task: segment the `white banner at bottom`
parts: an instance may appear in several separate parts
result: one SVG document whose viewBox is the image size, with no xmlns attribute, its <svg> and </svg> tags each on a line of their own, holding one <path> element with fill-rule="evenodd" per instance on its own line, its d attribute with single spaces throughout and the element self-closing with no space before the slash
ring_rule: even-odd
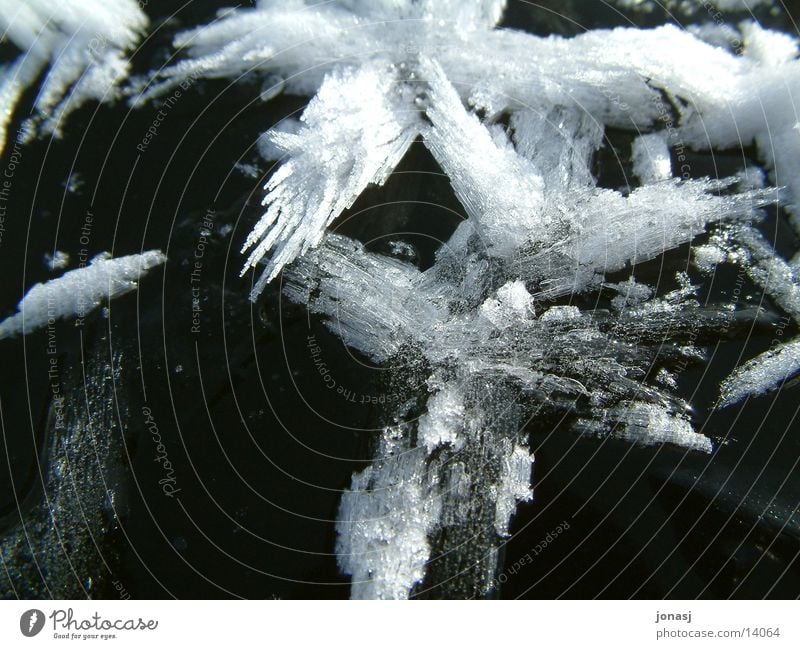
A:
<svg viewBox="0 0 800 649">
<path fill-rule="evenodd" d="M 501 647 L 517 641 L 524 647 L 553 646 L 557 644 L 626 647 L 672 646 L 765 647 L 800 647 L 798 628 L 800 605 L 795 601 L 542 601 L 433 602 L 227 601 L 8 601 L 0 604 L 0 647 L 83 646 L 144 647 L 148 649 L 222 645 L 252 647 L 288 646 L 338 648 L 373 646 L 383 649 L 419 647 Z"/>
</svg>

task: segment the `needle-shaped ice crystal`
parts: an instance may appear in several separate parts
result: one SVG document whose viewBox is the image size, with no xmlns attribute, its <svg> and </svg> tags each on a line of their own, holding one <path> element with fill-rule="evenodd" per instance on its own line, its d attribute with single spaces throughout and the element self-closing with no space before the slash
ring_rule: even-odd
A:
<svg viewBox="0 0 800 649">
<path fill-rule="evenodd" d="M 46 132 L 58 134 L 67 115 L 89 100 L 107 101 L 117 96 L 116 86 L 128 77 L 130 66 L 125 53 L 134 48 L 149 22 L 138 0 L 61 0 L 55 3 L 44 0 L 0 0 L 0 33 L 7 37 L 22 51 L 15 63 L 0 71 L 0 152 L 4 147 L 7 129 L 22 94 L 46 70 L 36 101 L 34 122 Z"/>
</svg>

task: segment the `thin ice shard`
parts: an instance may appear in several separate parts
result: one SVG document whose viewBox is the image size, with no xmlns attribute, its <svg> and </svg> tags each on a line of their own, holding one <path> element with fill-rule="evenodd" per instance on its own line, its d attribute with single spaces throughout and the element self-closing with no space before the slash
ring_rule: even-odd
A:
<svg viewBox="0 0 800 649">
<path fill-rule="evenodd" d="M 800 339 L 796 339 L 791 342 L 780 344 L 739 367 L 728 377 L 723 381 L 720 387 L 720 403 L 723 407 L 732 405 L 746 398 L 764 395 L 781 387 L 790 379 L 800 371 Z"/>
<path fill-rule="evenodd" d="M 451 596 L 480 597 L 487 593 L 497 573 L 496 546 L 508 531 L 511 515 L 520 501 L 529 500 L 532 460 L 521 424 L 534 412 L 579 410 L 581 417 L 574 429 L 583 434 L 613 436 L 646 445 L 669 443 L 709 453 L 711 441 L 691 428 L 687 405 L 663 388 L 641 382 L 653 363 L 684 359 L 696 352 L 678 343 L 683 329 L 673 322 L 692 322 L 697 330 L 719 326 L 720 318 L 701 310 L 688 286 L 655 300 L 641 284 L 623 289 L 636 309 L 607 320 L 581 312 L 577 307 L 553 306 L 543 311 L 522 280 L 507 281 L 493 291 L 484 281 L 501 282 L 487 273 L 477 289 L 487 297 L 465 313 L 458 302 L 449 302 L 446 281 L 451 256 L 458 256 L 462 263 L 472 255 L 468 241 L 451 241 L 446 255 L 424 273 L 400 261 L 365 251 L 362 245 L 339 235 L 327 235 L 319 247 L 299 259 L 284 275 L 286 295 L 327 317 L 327 324 L 345 343 L 381 363 L 419 353 L 430 370 L 422 414 L 415 418 L 415 405 L 405 405 L 397 414 L 399 424 L 385 430 L 372 467 L 356 475 L 344 497 L 337 527 L 339 560 L 343 571 L 353 576 L 352 597 L 435 596 L 443 579 Z M 633 348 L 629 341 L 636 339 L 641 347 Z"/>
<path fill-rule="evenodd" d="M 708 260 L 717 263 L 730 261 L 741 265 L 750 277 L 796 324 L 800 324 L 800 275 L 798 268 L 781 258 L 761 233 L 753 227 L 739 226 L 725 229 L 712 238 L 710 243 L 698 250 L 700 261 L 707 269 L 714 266 Z M 788 380 L 800 372 L 800 337 L 786 342 L 774 341 L 770 349 L 736 369 L 720 386 L 720 405 L 724 407 L 732 405 L 750 396 L 764 395 L 779 388 Z"/>
<path fill-rule="evenodd" d="M 544 183 L 535 166 L 527 159 L 517 154 L 502 132 L 495 132 L 495 137 L 477 118 L 466 111 L 459 96 L 439 64 L 434 61 L 422 60 L 421 73 L 430 86 L 429 105 L 425 113 L 433 125 L 424 131 L 424 141 L 450 179 L 457 197 L 466 210 L 481 241 L 495 256 L 508 256 L 527 239 L 542 240 L 550 226 L 550 220 L 542 208 Z"/>
<path fill-rule="evenodd" d="M 775 7 L 775 0 L 641 0 L 613 0 L 613 4 L 623 8 L 647 12 L 651 12 L 656 9 L 665 9 L 671 11 L 680 11 L 685 14 L 689 14 L 700 11 L 707 12 L 713 8 L 721 12 L 745 12 L 749 13 L 761 6 Z"/>
<path fill-rule="evenodd" d="M 160 250 L 152 250 L 139 254 L 112 259 L 107 253 L 95 257 L 88 266 L 70 271 L 58 278 L 34 285 L 17 305 L 18 313 L 0 322 L 0 339 L 28 333 L 48 325 L 56 320 L 77 316 L 82 317 L 106 301 L 125 294 L 137 288 L 139 280 L 152 268 L 165 263 L 166 257 Z"/>
<path fill-rule="evenodd" d="M 666 443 L 672 443 L 687 449 L 710 453 L 712 449 L 711 439 L 702 434 L 695 432 L 688 418 L 676 415 L 669 407 L 651 403 L 631 402 L 621 404 L 603 413 L 599 420 L 580 421 L 576 427 L 582 434 L 603 435 L 611 434 L 616 437 L 646 446 L 659 445 Z"/>
</svg>

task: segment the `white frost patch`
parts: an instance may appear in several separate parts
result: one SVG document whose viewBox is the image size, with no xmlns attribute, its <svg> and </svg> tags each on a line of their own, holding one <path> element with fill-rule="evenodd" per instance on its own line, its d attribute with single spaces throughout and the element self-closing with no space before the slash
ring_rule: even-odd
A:
<svg viewBox="0 0 800 649">
<path fill-rule="evenodd" d="M 44 256 L 44 261 L 47 268 L 52 271 L 65 269 L 69 265 L 70 255 L 65 252 L 56 250 L 52 255 L 47 252 Z"/>
<path fill-rule="evenodd" d="M 672 392 L 676 383 L 668 363 L 703 360 L 698 332 L 716 331 L 731 311 L 727 306 L 701 306 L 687 275 L 679 275 L 679 288 L 662 296 L 643 284 L 608 277 L 688 243 L 713 228 L 743 231 L 762 217 L 762 207 L 780 201 L 790 212 L 800 196 L 800 127 L 788 107 L 800 105 L 800 63 L 793 56 L 795 41 L 747 24 L 738 31 L 703 27 L 694 35 L 678 28 L 593 30 L 572 38 L 544 37 L 496 28 L 504 3 L 445 0 L 346 0 L 328 3 L 297 0 L 287 3 L 260 1 L 255 7 L 230 10 L 212 24 L 178 36 L 184 59 L 161 72 L 144 97 L 162 93 L 187 78 L 246 78 L 262 83 L 267 98 L 278 92 L 315 95 L 299 122 L 280 123 L 258 143 L 262 155 L 280 163 L 266 185 L 265 212 L 246 241 L 247 269 L 264 267 L 250 298 L 284 270 L 284 294 L 320 315 L 345 344 L 382 363 L 396 358 L 427 374 L 428 402 L 408 401 L 416 420 L 400 433 L 385 430 L 373 466 L 353 477 L 353 488 L 344 495 L 337 528 L 340 566 L 353 577 L 353 597 L 407 597 L 423 578 L 432 543 L 447 544 L 472 523 L 482 527 L 484 556 L 491 556 L 497 534 L 506 534 L 515 503 L 530 497 L 530 461 L 519 428 L 539 410 L 569 414 L 580 432 L 621 437 L 645 445 L 669 443 L 708 453 L 712 441 L 692 429 L 687 404 Z M 467 216 L 424 272 L 403 260 L 372 253 L 359 243 L 328 230 L 369 184 L 384 182 L 418 134 L 447 176 Z M 755 144 L 774 190 L 749 171 L 725 180 L 687 179 L 687 151 Z M 594 157 L 610 127 L 639 132 L 631 153 L 642 186 L 630 192 L 604 190 L 593 176 Z M 769 277 L 770 292 L 784 308 L 795 308 L 786 269 L 752 245 L 740 245 L 739 259 L 752 259 L 752 274 Z M 562 305 L 573 294 L 577 305 L 604 288 L 616 289 L 611 311 Z M 695 253 L 698 265 L 708 270 L 733 253 L 715 240 Z M 488 494 L 479 511 L 489 513 L 489 524 L 469 508 Z M 733 34 L 741 36 L 743 53 L 723 41 Z M 475 456 L 486 460 L 487 474 L 475 469 Z"/>
<path fill-rule="evenodd" d="M 497 292 L 496 296 L 488 299 L 481 305 L 480 312 L 496 329 L 503 329 L 515 326 L 533 316 L 533 299 L 521 280 L 516 280 L 503 285 Z"/>
<path fill-rule="evenodd" d="M 448 385 L 428 399 L 427 406 L 429 411 L 420 417 L 418 427 L 419 445 L 424 446 L 429 454 L 437 447 L 443 445 L 450 445 L 454 450 L 458 450 L 464 443 L 463 437 L 459 434 L 463 431 L 465 416 L 465 411 L 462 394 L 453 386 Z"/>
<path fill-rule="evenodd" d="M 704 245 L 693 247 L 693 252 L 694 262 L 701 271 L 708 273 L 712 272 L 718 265 L 727 261 L 728 255 L 726 251 L 718 246 L 710 244 Z"/>
<path fill-rule="evenodd" d="M 747 21 L 742 23 L 740 27 L 745 48 L 743 54 L 766 66 L 775 66 L 790 62 L 798 56 L 798 41 L 790 35 L 764 29 L 761 25 L 754 21 Z"/>
<path fill-rule="evenodd" d="M 679 161 L 687 147 L 703 150 L 756 143 L 777 185 L 785 186 L 784 200 L 792 210 L 800 195 L 800 134 L 792 130 L 797 120 L 786 107 L 800 104 L 800 61 L 792 57 L 797 40 L 747 23 L 738 32 L 745 54 L 712 45 L 670 24 L 653 29 L 593 30 L 573 38 L 541 37 L 496 27 L 504 2 L 468 3 L 400 0 L 370 4 L 358 2 L 315 3 L 298 1 L 290 3 L 261 2 L 256 7 L 228 11 L 212 24 L 185 32 L 175 40 L 187 57 L 155 75 L 160 79 L 148 93 L 162 93 L 186 79 L 202 77 L 281 79 L 283 92 L 312 95 L 345 70 L 366 70 L 383 61 L 393 70 L 382 75 L 395 81 L 390 90 L 377 86 L 358 101 L 330 106 L 325 116 L 345 127 L 352 108 L 381 94 L 400 111 L 426 110 L 433 126 L 426 131 L 426 141 L 445 168 L 486 246 L 503 255 L 515 235 L 529 227 L 532 240 L 553 221 L 553 212 L 539 209 L 541 196 L 552 176 L 554 155 L 571 156 L 570 146 L 578 146 L 569 175 L 579 187 L 590 177 L 585 162 L 582 174 L 574 173 L 599 140 L 570 136 L 611 126 L 648 132 L 668 123 L 669 141 Z M 484 112 L 488 123 L 503 113 L 511 114 L 511 134 L 523 158 L 529 158 L 523 114 L 540 118 L 531 133 L 550 149 L 550 162 L 532 170 L 508 154 L 499 130 L 457 110 L 457 101 Z M 296 234 L 300 251 L 319 244 L 319 222 Z M 753 0 L 717 0 L 725 11 L 763 4 Z M 276 260 L 265 281 L 296 253 L 271 251 Z M 274 197 L 291 213 L 296 206 L 298 196 Z M 555 153 L 553 134 L 566 134 L 561 153 Z M 708 14 L 705 3 L 676 3 Z M 663 159 L 655 166 L 657 177 L 666 177 Z M 347 139 L 354 147 L 364 136 L 355 132 Z M 497 178 L 502 178 L 501 188 L 484 194 Z M 331 157 L 336 176 L 347 171 Z M 527 191 L 525 210 L 514 199 Z M 347 197 L 344 178 L 334 186 Z M 332 199 L 328 196 L 322 203 L 325 212 Z M 395 128 L 403 126 L 394 114 Z M 400 93 L 402 108 L 394 104 Z M 503 220 L 503 207 L 511 210 Z"/>
<path fill-rule="evenodd" d="M 425 143 L 450 179 L 455 193 L 471 220 L 484 246 L 495 256 L 508 256 L 527 239 L 544 239 L 550 220 L 542 208 L 544 183 L 535 166 L 527 159 L 517 154 L 509 142 L 497 139 L 477 118 L 466 111 L 458 94 L 438 63 L 424 59 L 421 68 L 430 85 L 430 104 L 425 112 L 433 125 L 424 132 Z"/>
<path fill-rule="evenodd" d="M 581 310 L 574 306 L 553 306 L 542 314 L 540 320 L 543 322 L 562 322 L 574 320 L 579 320 L 581 317 Z"/>
<path fill-rule="evenodd" d="M 616 309 L 620 310 L 631 307 L 637 307 L 643 304 L 653 296 L 654 292 L 652 288 L 644 284 L 636 282 L 632 275 L 626 282 L 622 282 L 615 284 L 607 283 L 603 286 L 616 290 L 618 295 L 612 299 L 612 304 Z"/>
<path fill-rule="evenodd" d="M 621 437 L 646 445 L 652 445 L 670 443 L 690 449 L 710 453 L 712 449 L 711 441 L 705 436 L 694 431 L 690 422 L 671 414 L 665 409 L 653 404 L 633 403 L 621 418 L 625 430 Z"/>
<path fill-rule="evenodd" d="M 21 56 L 12 64 L 0 67 L 0 153 L 4 151 L 8 138 L 7 131 L 17 105 L 22 95 L 29 86 L 33 84 L 40 71 L 40 65 L 37 59 Z M 22 144 L 30 136 L 29 129 L 23 129 L 17 136 L 17 144 Z"/>
<path fill-rule="evenodd" d="M 350 490 L 343 494 L 337 521 L 337 553 L 339 565 L 345 574 L 352 575 L 351 599 L 407 599 L 414 585 L 423 579 L 425 566 L 430 554 L 428 536 L 440 516 L 440 502 L 432 493 L 431 477 L 426 471 L 424 450 L 420 448 L 408 450 L 400 441 L 396 431 L 387 428 L 382 435 L 378 460 L 364 471 L 354 474 Z"/>
<path fill-rule="evenodd" d="M 747 222 L 755 217 L 757 208 L 773 201 L 767 190 L 727 196 L 711 193 L 733 182 L 716 183 L 708 180 L 692 180 L 683 182 L 674 179 L 660 183 L 641 186 L 626 197 L 615 191 L 599 189 L 589 198 L 577 202 L 566 240 L 554 242 L 548 250 L 531 258 L 530 263 L 548 267 L 549 276 L 538 296 L 553 298 L 595 287 L 603 274 L 620 270 L 629 264 L 633 265 L 653 259 L 665 251 L 689 242 L 706 230 L 708 224 L 722 221 Z M 562 202 L 569 204 L 570 196 Z"/>
<path fill-rule="evenodd" d="M 722 188 L 705 180 L 670 185 L 665 136 L 678 162 L 684 163 L 686 149 L 707 150 L 755 143 L 787 209 L 794 212 L 800 195 L 800 129 L 787 106 L 800 105 L 800 61 L 791 56 L 797 41 L 747 23 L 739 33 L 746 55 L 714 46 L 673 25 L 644 29 L 593 30 L 573 38 L 541 37 L 496 27 L 504 2 L 470 3 L 396 0 L 377 3 L 259 3 L 255 9 L 233 9 L 211 25 L 180 34 L 176 44 L 186 47 L 187 58 L 155 75 L 161 79 L 148 93 L 164 92 L 187 78 L 204 77 L 283 79 L 282 91 L 316 96 L 299 134 L 273 132 L 265 152 L 271 158 L 282 152 L 284 163 L 267 185 L 267 211 L 248 240 L 248 269 L 266 260 L 266 268 L 253 291 L 253 297 L 293 259 L 319 244 L 326 226 L 372 182 L 382 183 L 418 131 L 448 176 L 485 250 L 498 259 L 528 244 L 545 249 L 559 244 L 564 229 L 585 231 L 592 241 L 573 231 L 573 279 L 555 277 L 543 296 L 557 297 L 594 284 L 597 274 L 654 257 L 665 249 L 690 241 L 714 218 L 748 217 L 735 196 L 703 196 Z M 635 145 L 636 172 L 657 189 L 627 195 L 594 189 L 589 163 L 607 125 L 646 133 Z M 493 121 L 504 113 L 511 115 L 507 132 Z M 622 251 L 618 241 L 629 241 L 639 249 Z M 429 127 L 415 119 L 423 111 Z"/>
<path fill-rule="evenodd" d="M 711 270 L 709 257 L 709 250 L 713 251 L 713 256 L 735 261 L 745 270 L 750 278 L 763 289 L 766 294 L 798 324 L 800 324 L 800 267 L 781 258 L 762 234 L 752 226 L 741 226 L 730 228 L 715 236 L 710 244 L 702 247 L 699 266 L 705 270 Z M 764 395 L 779 387 L 788 379 L 800 371 L 800 337 L 776 346 L 744 364 L 723 381 L 720 390 L 720 403 L 723 407 L 733 405 L 746 397 Z"/>
<path fill-rule="evenodd" d="M 611 409 L 603 415 L 604 422 L 580 422 L 578 429 L 585 434 L 603 435 L 611 433 L 616 437 L 645 446 L 650 446 L 668 443 L 689 449 L 710 453 L 713 449 L 710 439 L 694 431 L 690 422 L 658 404 L 638 402 L 631 402 Z"/>
<path fill-rule="evenodd" d="M 632 151 L 632 159 L 634 172 L 643 184 L 653 183 L 668 179 L 672 177 L 671 157 L 666 137 L 661 132 L 638 136 L 634 141 Z"/>
<path fill-rule="evenodd" d="M 660 368 L 655 378 L 656 382 L 673 389 L 677 387 L 677 381 L 676 376 L 664 368 Z"/>
<path fill-rule="evenodd" d="M 69 271 L 60 277 L 47 282 L 34 285 L 17 305 L 18 313 L 0 323 L 0 339 L 28 333 L 48 325 L 56 320 L 78 316 L 82 317 L 106 301 L 136 289 L 139 281 L 149 269 L 165 263 L 166 257 L 160 250 L 152 250 L 141 254 L 131 255 L 113 259 L 106 254 L 97 256 L 87 267 Z"/>
<path fill-rule="evenodd" d="M 298 119 L 287 117 L 281 121 L 269 131 L 261 135 L 258 139 L 256 143 L 259 153 L 266 161 L 277 161 L 284 157 L 286 153 L 279 145 L 280 138 L 273 137 L 278 133 L 297 134 L 303 129 L 303 123 Z"/>
<path fill-rule="evenodd" d="M 775 0 L 613 0 L 614 4 L 623 8 L 649 12 L 658 7 L 670 10 L 679 10 L 686 14 L 703 10 L 709 12 L 709 19 L 714 14 L 713 9 L 725 12 L 750 12 L 761 6 L 775 7 Z"/>
</svg>

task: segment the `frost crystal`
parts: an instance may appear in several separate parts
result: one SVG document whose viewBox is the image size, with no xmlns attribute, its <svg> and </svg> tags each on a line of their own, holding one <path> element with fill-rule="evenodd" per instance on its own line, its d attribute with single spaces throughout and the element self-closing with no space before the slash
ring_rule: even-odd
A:
<svg viewBox="0 0 800 649">
<path fill-rule="evenodd" d="M 279 130 L 268 133 L 268 141 L 288 158 L 267 184 L 268 193 L 263 203 L 268 209 L 245 242 L 245 250 L 252 249 L 246 267 L 256 267 L 267 251 L 274 250 L 274 254 L 253 290 L 254 297 L 273 279 L 284 265 L 318 243 L 326 227 L 352 204 L 369 183 L 381 184 L 396 165 L 420 130 L 415 109 L 403 105 L 395 76 L 388 63 L 376 62 L 356 70 L 350 69 L 330 74 L 301 119 L 304 125 L 295 133 Z"/>
<path fill-rule="evenodd" d="M 268 210 L 248 239 L 250 268 L 269 254 L 266 271 L 253 290 L 254 295 L 291 260 L 320 241 L 323 229 L 371 182 L 381 183 L 419 127 L 414 112 L 422 109 L 434 125 L 424 129 L 424 140 L 450 176 L 468 212 L 487 244 L 503 255 L 519 232 L 550 232 L 554 217 L 541 204 L 559 151 L 544 148 L 537 168 L 527 162 L 538 155 L 531 141 L 555 141 L 547 135 L 572 131 L 595 136 L 573 139 L 572 166 L 563 171 L 580 187 L 590 175 L 586 155 L 599 146 L 603 125 L 651 130 L 659 124 L 669 127 L 660 135 L 640 140 L 633 157 L 654 167 L 648 171 L 638 165 L 649 180 L 668 178 L 663 144 L 655 151 L 656 138 L 668 139 L 683 163 L 685 148 L 707 149 L 756 142 L 779 187 L 784 185 L 789 210 L 800 195 L 800 132 L 785 107 L 800 102 L 794 93 L 800 85 L 800 66 L 784 36 L 746 25 L 740 36 L 749 55 L 742 57 L 709 44 L 678 28 L 596 30 L 574 38 L 542 37 L 494 28 L 504 3 L 397 2 L 385 3 L 338 2 L 323 4 L 260 2 L 255 9 L 233 10 L 212 25 L 179 35 L 176 44 L 187 47 L 188 58 L 161 73 L 163 80 L 144 95 L 149 97 L 194 76 L 237 78 L 244 73 L 283 77 L 285 93 L 318 94 L 305 118 L 309 126 L 296 138 L 276 134 L 272 137 L 285 140 L 288 158 L 266 188 Z M 484 128 L 476 117 L 452 109 L 463 100 L 492 118 L 510 111 L 519 155 L 509 150 L 502 133 Z M 673 190 L 678 201 L 714 187 L 698 185 Z M 321 187 L 302 191 L 323 163 Z M 623 205 L 604 205 L 610 196 L 596 200 L 597 209 L 619 212 Z M 495 215 L 508 209 L 515 215 L 501 228 Z M 502 176 L 503 191 L 483 192 Z M 363 164 L 354 164 L 351 146 L 359 151 Z M 688 214 L 685 203 L 677 211 Z"/>
<path fill-rule="evenodd" d="M 613 0 L 614 4 L 627 9 L 634 9 L 649 12 L 657 8 L 672 10 L 679 10 L 685 13 L 691 13 L 703 10 L 714 16 L 714 9 L 723 12 L 749 12 L 761 6 L 774 6 L 775 0 L 644 0 Z"/>
<path fill-rule="evenodd" d="M 337 524 L 339 565 L 352 579 L 352 597 L 486 596 L 496 582 L 498 554 L 517 504 L 532 499 L 527 425 L 554 414 L 575 434 L 642 445 L 672 444 L 690 451 L 712 452 L 712 440 L 692 428 L 691 407 L 674 393 L 683 366 L 704 357 L 698 340 L 727 322 L 733 307 L 701 306 L 687 273 L 677 273 L 673 291 L 637 281 L 633 267 L 711 233 L 711 240 L 695 249 L 696 266 L 709 273 L 722 263 L 740 263 L 780 308 L 800 324 L 800 258 L 782 260 L 756 229 L 764 207 L 779 201 L 800 227 L 800 126 L 790 106 L 800 105 L 800 64 L 796 40 L 745 21 L 736 29 L 722 25 L 590 31 L 574 38 L 541 37 L 498 27 L 506 3 L 501 0 L 341 0 L 330 2 L 258 0 L 255 7 L 224 10 L 213 23 L 177 35 L 178 61 L 157 72 L 132 102 L 136 105 L 197 77 L 256 80 L 262 102 L 286 92 L 313 97 L 299 120 L 287 119 L 260 137 L 261 156 L 278 163 L 264 186 L 263 212 L 242 247 L 247 256 L 243 272 L 261 270 L 251 292 L 252 301 L 283 271 L 285 295 L 318 315 L 348 345 L 376 362 L 410 369 L 391 373 L 401 404 L 377 440 L 372 465 L 355 475 L 342 500 Z M 121 53 L 133 46 L 146 20 L 134 0 L 66 2 L 51 22 L 44 2 L 0 1 L 0 23 L 25 54 L 1 72 L 0 101 L 1 135 L 20 96 L 51 62 L 36 105 L 38 126 L 54 132 L 68 111 L 90 98 L 103 99 L 128 69 Z M 382 185 L 417 139 L 428 149 L 446 175 L 467 216 L 424 271 L 414 266 L 404 241 L 389 242 L 396 259 L 368 251 L 360 242 L 331 232 L 332 225 L 370 185 Z M 0 324 L 0 338 L 32 329 L 134 288 L 143 271 L 165 261 L 160 251 L 102 261 L 32 289 L 19 304 L 20 313 Z M 777 346 L 736 370 L 722 386 L 722 405 L 775 388 L 799 369 L 798 339 Z M 693 178 L 687 152 L 755 145 L 762 166 L 725 179 Z M 593 162 L 611 127 L 636 134 L 625 156 L 639 182 L 618 190 L 599 186 Z M 723 0 L 676 3 L 687 11 L 742 10 L 766 2 Z M 651 2 L 617 0 L 628 8 L 646 8 Z"/>
<path fill-rule="evenodd" d="M 721 387 L 721 402 L 723 406 L 731 405 L 749 396 L 760 396 L 778 388 L 790 378 L 800 371 L 800 339 L 796 339 L 788 343 L 781 344 L 753 359 L 735 370 L 733 374 L 724 381 Z"/>
<path fill-rule="evenodd" d="M 40 123 L 45 132 L 59 134 L 64 118 L 88 100 L 106 101 L 116 97 L 115 86 L 127 77 L 130 65 L 123 54 L 135 46 L 148 23 L 147 18 L 137 0 L 62 0 L 55 4 L 46 0 L 0 0 L 0 31 L 22 51 L 15 63 L 0 71 L 0 151 L 4 149 L 7 129 L 17 104 L 25 90 L 32 86 L 46 68 L 50 67 L 42 82 L 35 104 L 36 116 L 33 123 Z"/>
<path fill-rule="evenodd" d="M 342 569 L 353 576 L 352 597 L 358 599 L 390 599 L 407 598 L 412 585 L 422 580 L 430 551 L 428 537 L 440 515 L 440 502 L 425 466 L 425 455 L 422 449 L 410 449 L 398 432 L 387 428 L 380 440 L 380 459 L 362 472 L 354 476 L 350 491 L 343 496 L 337 524 L 338 537 L 337 552 Z"/>
<path fill-rule="evenodd" d="M 67 272 L 61 277 L 32 286 L 17 306 L 18 313 L 0 322 L 0 339 L 28 333 L 51 324 L 56 320 L 77 316 L 81 318 L 104 302 L 136 289 L 139 281 L 148 270 L 165 262 L 167 257 L 160 251 L 152 250 L 144 253 L 112 259 L 106 252 L 93 259 L 88 266 Z"/>
<path fill-rule="evenodd" d="M 699 266 L 709 271 L 710 261 L 731 261 L 742 266 L 750 277 L 796 324 L 800 324 L 800 269 L 781 258 L 763 236 L 752 226 L 727 227 L 713 237 L 710 244 L 699 249 Z M 800 371 L 800 337 L 787 342 L 774 340 L 770 349 L 736 369 L 722 384 L 720 389 L 722 406 L 732 405 L 749 396 L 763 395 L 779 387 Z"/>
<path fill-rule="evenodd" d="M 427 394 L 412 393 L 381 436 L 372 466 L 356 475 L 343 499 L 337 528 L 340 566 L 353 577 L 353 597 L 431 596 L 446 581 L 449 595 L 482 596 L 488 592 L 497 570 L 497 550 L 518 502 L 530 499 L 531 458 L 523 423 L 545 412 L 571 413 L 574 432 L 646 445 L 671 444 L 710 453 L 712 441 L 692 428 L 689 405 L 673 394 L 680 366 L 703 357 L 694 343 L 700 333 L 721 327 L 731 309 L 700 306 L 686 274 L 677 275 L 677 289 L 663 295 L 634 279 L 610 282 L 608 277 L 688 243 L 713 228 L 744 232 L 761 217 L 761 208 L 781 198 L 790 212 L 800 196 L 800 133 L 785 106 L 799 103 L 800 71 L 795 41 L 744 22 L 740 28 L 741 54 L 721 45 L 721 31 L 709 28 L 692 34 L 675 28 L 595 30 L 574 38 L 542 37 L 497 28 L 504 2 L 277 2 L 261 0 L 255 8 L 228 11 L 213 24 L 177 36 L 186 58 L 164 71 L 142 97 L 152 97 L 189 78 L 260 76 L 267 99 L 279 92 L 315 95 L 299 122 L 280 123 L 258 143 L 264 157 L 281 161 L 265 187 L 265 212 L 246 241 L 246 270 L 266 264 L 250 295 L 253 300 L 283 270 L 285 295 L 323 317 L 346 344 L 380 363 L 410 362 L 422 372 Z M 417 137 L 447 175 L 468 217 L 437 252 L 435 265 L 423 272 L 405 261 L 369 252 L 359 243 L 327 230 L 370 184 L 382 184 Z M 723 180 L 691 179 L 686 149 L 722 148 L 754 142 L 780 193 L 747 174 Z M 603 145 L 606 126 L 638 131 L 629 155 L 641 186 L 619 191 L 597 187 L 592 158 Z M 780 275 L 783 287 L 769 289 L 788 306 L 795 298 L 783 267 L 776 267 L 773 256 L 758 256 L 753 274 Z M 555 301 L 601 291 L 617 292 L 606 312 Z M 698 250 L 699 264 L 710 269 L 730 256 L 719 243 Z M 769 361 L 784 368 L 794 356 L 779 350 Z"/>
<path fill-rule="evenodd" d="M 56 250 L 52 255 L 48 253 L 44 255 L 44 261 L 47 268 L 52 271 L 65 269 L 69 265 L 70 257 L 68 253 L 62 251 Z"/>
<path fill-rule="evenodd" d="M 655 133 L 640 136 L 634 141 L 632 155 L 633 159 L 634 171 L 643 184 L 646 184 L 668 179 L 672 177 L 672 168 L 668 140 L 660 133 Z"/>
</svg>

